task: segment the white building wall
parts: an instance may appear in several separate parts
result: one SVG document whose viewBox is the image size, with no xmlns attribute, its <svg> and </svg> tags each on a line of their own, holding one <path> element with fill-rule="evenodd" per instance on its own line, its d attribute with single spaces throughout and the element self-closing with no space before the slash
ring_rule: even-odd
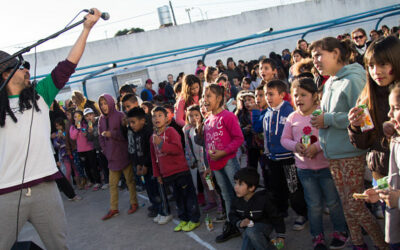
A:
<svg viewBox="0 0 400 250">
<path fill-rule="evenodd" d="M 79 63 L 79 67 L 153 53 L 199 45 L 247 36 L 271 27 L 276 31 L 316 23 L 396 4 L 399 2 L 394 0 L 309 0 L 304 2 L 246 12 L 239 15 L 197 22 L 134 34 L 117 37 L 88 43 L 83 57 Z M 225 62 L 227 57 L 232 57 L 236 60 L 242 59 L 246 60 L 257 59 L 261 55 L 268 55 L 272 51 L 279 53 L 285 48 L 294 49 L 296 42 L 300 36 L 290 38 L 215 54 L 208 55 L 205 62 L 208 65 L 215 65 L 216 59 L 221 59 Z M 171 73 L 176 77 L 179 72 L 194 73 L 196 66 L 196 62 L 201 56 L 190 59 L 148 68 L 149 75 L 155 83 L 166 80 L 167 74 Z M 69 51 L 70 47 L 66 47 L 37 53 L 38 64 L 37 75 L 49 73 L 57 62 L 65 58 Z M 376 21 L 357 24 L 309 34 L 305 39 L 311 41 L 327 36 L 336 36 L 346 32 L 350 33 L 355 27 L 362 27 L 368 32 L 375 27 Z M 89 97 L 97 100 L 99 93 L 112 91 L 111 76 L 88 80 L 88 91 Z M 161 60 L 156 60 L 140 64 L 145 65 L 204 53 L 205 49 L 195 52 L 166 58 Z M 385 19 L 381 24 L 386 24 L 390 27 L 399 24 L 399 15 Z M 273 36 L 249 41 L 239 44 L 241 45 L 269 39 L 280 36 Z M 33 63 L 34 59 L 32 54 L 25 56 L 27 60 Z M 71 78 L 72 82 L 83 77 Z M 158 88 L 158 84 L 154 84 L 154 89 Z M 126 66 L 133 67 L 138 65 Z M 95 68 L 88 71 L 99 69 Z M 77 71 L 81 73 L 85 71 Z"/>
</svg>

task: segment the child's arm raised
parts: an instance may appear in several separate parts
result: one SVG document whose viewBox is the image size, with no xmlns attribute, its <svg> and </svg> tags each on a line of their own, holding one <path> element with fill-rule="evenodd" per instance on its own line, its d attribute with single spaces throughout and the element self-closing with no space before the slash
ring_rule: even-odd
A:
<svg viewBox="0 0 400 250">
<path fill-rule="evenodd" d="M 180 135 L 179 134 L 176 130 L 170 127 L 165 131 L 165 140 L 161 142 L 161 152 L 169 154 L 174 155 L 178 154 L 183 153 L 183 148 Z"/>
<path fill-rule="evenodd" d="M 80 130 L 76 129 L 74 125 L 71 125 L 70 128 L 70 132 L 69 134 L 71 139 L 73 140 L 77 140 L 79 131 Z"/>
</svg>

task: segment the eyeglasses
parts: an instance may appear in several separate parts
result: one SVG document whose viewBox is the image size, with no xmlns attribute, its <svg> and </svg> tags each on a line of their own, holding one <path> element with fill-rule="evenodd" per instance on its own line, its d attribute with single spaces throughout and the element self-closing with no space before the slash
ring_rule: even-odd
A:
<svg viewBox="0 0 400 250">
<path fill-rule="evenodd" d="M 25 69 L 30 70 L 30 63 L 27 61 L 23 61 L 23 62 L 19 67 L 20 71 L 21 70 Z"/>
<path fill-rule="evenodd" d="M 30 63 L 27 61 L 23 61 L 22 64 L 17 68 L 21 70 L 25 69 L 30 70 Z M 4 71 L 7 71 L 13 69 L 15 67 L 15 63 L 14 65 L 9 67 Z"/>
<path fill-rule="evenodd" d="M 362 36 L 355 36 L 354 35 L 353 40 L 356 40 L 364 38 L 364 35 L 360 35 Z"/>
</svg>

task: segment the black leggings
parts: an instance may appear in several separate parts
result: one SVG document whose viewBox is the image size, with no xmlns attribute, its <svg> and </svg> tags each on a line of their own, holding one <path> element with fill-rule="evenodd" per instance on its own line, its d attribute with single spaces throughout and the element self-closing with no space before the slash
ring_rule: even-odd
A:
<svg viewBox="0 0 400 250">
<path fill-rule="evenodd" d="M 66 178 L 65 176 L 59 168 L 59 172 L 61 173 L 62 177 L 63 178 L 57 179 L 55 180 L 58 187 L 60 191 L 61 191 L 70 199 L 74 198 L 76 195 L 76 194 L 71 184 Z"/>
<path fill-rule="evenodd" d="M 84 166 L 86 174 L 90 181 L 91 182 L 96 184 L 100 184 L 101 182 L 100 175 L 99 171 L 97 167 L 97 161 L 95 149 L 90 151 L 83 152 L 79 152 L 79 155 L 81 162 Z"/>
<path fill-rule="evenodd" d="M 297 214 L 302 216 L 307 217 L 307 207 L 305 202 L 303 189 L 296 172 L 292 172 L 292 175 L 290 179 L 291 183 L 288 183 L 287 173 L 285 173 L 285 168 L 294 167 L 294 158 L 277 161 L 273 161 L 265 157 L 266 163 L 269 170 L 268 175 L 268 185 L 276 203 L 279 213 L 286 213 L 289 206 L 289 201 L 292 208 Z M 290 185 L 295 187 L 293 191 L 290 191 L 288 187 Z"/>
</svg>

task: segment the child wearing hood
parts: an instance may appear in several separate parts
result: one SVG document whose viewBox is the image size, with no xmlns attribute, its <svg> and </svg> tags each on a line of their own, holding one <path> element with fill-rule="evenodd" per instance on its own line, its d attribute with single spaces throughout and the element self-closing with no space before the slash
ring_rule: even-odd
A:
<svg viewBox="0 0 400 250">
<path fill-rule="evenodd" d="M 118 182 L 122 173 L 124 174 L 130 195 L 130 208 L 128 211 L 128 215 L 136 212 L 138 205 L 135 180 L 133 176 L 133 169 L 131 165 L 128 150 L 128 143 L 121 130 L 121 125 L 124 117 L 123 113 L 116 110 L 114 98 L 108 94 L 104 94 L 99 97 L 99 104 L 101 112 L 102 113 L 99 119 L 99 140 L 102 150 L 108 161 L 109 175 L 110 199 L 110 209 L 106 215 L 101 220 L 106 220 L 118 215 L 119 215 L 118 204 Z"/>
</svg>

